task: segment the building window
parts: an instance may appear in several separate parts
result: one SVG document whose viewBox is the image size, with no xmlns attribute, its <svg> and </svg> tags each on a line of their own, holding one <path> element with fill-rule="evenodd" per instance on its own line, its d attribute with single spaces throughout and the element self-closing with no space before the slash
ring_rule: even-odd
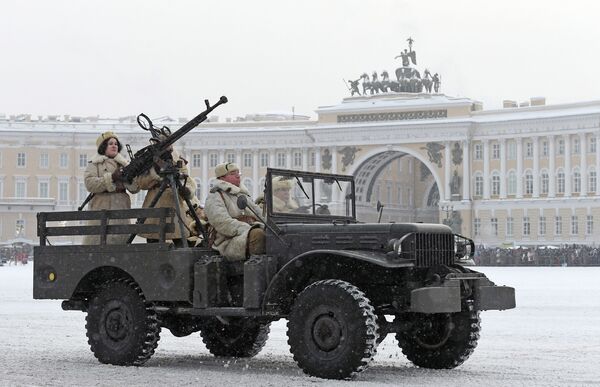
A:
<svg viewBox="0 0 600 387">
<path fill-rule="evenodd" d="M 474 195 L 479 197 L 483 196 L 483 187 L 484 181 L 483 183 L 483 178 L 481 175 L 477 175 L 475 176 L 474 187 Z"/>
<path fill-rule="evenodd" d="M 69 200 L 68 195 L 68 182 L 66 181 L 59 181 L 58 186 L 58 204 L 67 205 Z"/>
<path fill-rule="evenodd" d="M 276 163 L 277 167 L 281 167 L 285 168 L 286 166 L 286 154 L 282 152 L 278 152 L 276 158 Z"/>
<path fill-rule="evenodd" d="M 38 196 L 41 198 L 49 198 L 49 182 L 47 181 L 40 181 L 38 184 Z"/>
<path fill-rule="evenodd" d="M 48 153 L 42 153 L 40 154 L 40 158 L 39 167 L 42 169 L 47 169 L 49 166 L 49 157 Z"/>
<path fill-rule="evenodd" d="M 25 235 L 26 226 L 25 219 L 17 219 L 15 225 L 15 231 L 16 237 L 24 237 Z"/>
<path fill-rule="evenodd" d="M 573 154 L 580 154 L 580 142 L 578 138 L 574 138 L 573 141 L 572 155 Z"/>
<path fill-rule="evenodd" d="M 15 183 L 15 197 L 20 198 L 24 198 L 27 196 L 26 187 L 26 180 L 23 178 L 16 178 Z"/>
<path fill-rule="evenodd" d="M 499 174 L 495 173 L 492 175 L 491 184 L 491 194 L 496 196 L 500 195 L 500 178 Z"/>
<path fill-rule="evenodd" d="M 543 171 L 541 174 L 541 193 L 544 194 L 548 194 L 549 190 L 549 176 L 547 172 Z"/>
<path fill-rule="evenodd" d="M 247 188 L 248 192 L 252 195 L 253 189 L 253 181 L 249 178 L 245 178 L 243 181 L 243 185 Z"/>
<path fill-rule="evenodd" d="M 565 175 L 563 171 L 561 170 L 559 170 L 557 174 L 557 193 L 562 194 L 566 193 L 565 192 Z"/>
<path fill-rule="evenodd" d="M 588 192 L 595 192 L 597 189 L 597 179 L 596 172 L 594 169 L 590 169 L 588 173 Z"/>
<path fill-rule="evenodd" d="M 85 186 L 85 185 L 84 181 L 79 181 L 78 184 L 78 200 L 80 203 L 84 201 L 88 194 L 88 192 Z"/>
<path fill-rule="evenodd" d="M 513 236 L 513 231 L 514 219 L 511 217 L 507 217 L 506 222 L 506 236 Z"/>
<path fill-rule="evenodd" d="M 558 139 L 558 155 L 564 155 L 565 151 L 565 144 L 564 139 Z"/>
<path fill-rule="evenodd" d="M 26 167 L 26 155 L 24 152 L 20 152 L 18 153 L 17 154 L 17 167 L 22 168 Z"/>
<path fill-rule="evenodd" d="M 516 158 L 516 143 L 513 141 L 508 141 L 507 144 L 507 158 L 510 160 L 515 160 Z"/>
<path fill-rule="evenodd" d="M 545 216 L 540 216 L 539 221 L 539 235 L 542 236 L 546 234 L 546 220 Z"/>
<path fill-rule="evenodd" d="M 236 155 L 233 153 L 228 153 L 226 156 L 226 162 L 229 163 L 236 163 Z"/>
<path fill-rule="evenodd" d="M 548 157 L 549 153 L 549 148 L 548 141 L 544 141 L 546 140 L 542 141 L 542 156 L 544 157 Z"/>
<path fill-rule="evenodd" d="M 66 169 L 68 166 L 68 154 L 66 153 L 61 153 L 59 156 L 59 168 L 64 169 Z"/>
<path fill-rule="evenodd" d="M 402 186 L 403 185 L 399 184 L 397 186 L 397 202 L 400 207 L 404 205 L 403 200 Z"/>
<path fill-rule="evenodd" d="M 249 153 L 247 152 L 243 154 L 243 163 L 244 167 L 248 168 L 252 167 L 252 153 Z"/>
<path fill-rule="evenodd" d="M 573 172 L 572 182 L 573 190 L 574 193 L 580 193 L 581 191 L 581 175 L 578 169 Z"/>
<path fill-rule="evenodd" d="M 209 156 L 209 167 L 213 168 L 217 166 L 218 164 L 218 157 L 217 153 L 210 153 Z"/>
<path fill-rule="evenodd" d="M 531 172 L 532 171 L 527 171 L 525 175 L 525 193 L 529 195 L 533 194 L 533 176 Z"/>
<path fill-rule="evenodd" d="M 492 158 L 495 159 L 500 159 L 500 144 L 498 143 L 493 143 L 492 146 Z"/>
<path fill-rule="evenodd" d="M 82 168 L 86 168 L 88 162 L 87 158 L 87 154 L 79 154 L 79 167 Z"/>
<path fill-rule="evenodd" d="M 269 163 L 269 155 L 267 152 L 263 152 L 261 153 L 260 154 L 260 166 L 264 168 L 264 167 L 268 167 Z"/>
<path fill-rule="evenodd" d="M 309 155 L 309 165 L 310 167 L 314 167 L 316 163 L 316 152 L 312 151 L 311 151 Z"/>
<path fill-rule="evenodd" d="M 560 216 L 555 216 L 555 235 L 561 235 L 562 233 L 562 217 Z"/>
<path fill-rule="evenodd" d="M 474 225 L 473 230 L 474 236 L 479 236 L 480 234 L 481 225 L 481 221 L 480 218 L 475 218 L 474 220 L 473 227 Z"/>
<path fill-rule="evenodd" d="M 531 232 L 530 227 L 530 219 L 528 216 L 524 216 L 526 217 L 523 217 L 523 235 L 525 236 L 529 236 Z"/>
<path fill-rule="evenodd" d="M 200 199 L 202 196 L 202 184 L 200 179 L 199 178 L 195 178 L 194 181 L 196 186 L 195 193 L 196 198 Z"/>
<path fill-rule="evenodd" d="M 482 144 L 478 143 L 474 145 L 474 160 L 481 160 L 483 157 L 482 152 Z"/>
<path fill-rule="evenodd" d="M 491 226 L 492 235 L 494 236 L 498 236 L 498 219 L 496 218 L 491 218 L 490 222 Z"/>
<path fill-rule="evenodd" d="M 192 156 L 192 167 L 195 168 L 199 168 L 202 166 L 201 161 L 201 154 L 199 153 L 193 153 Z"/>
<path fill-rule="evenodd" d="M 586 222 L 586 234 L 589 235 L 593 234 L 593 215 L 587 215 Z"/>
<path fill-rule="evenodd" d="M 533 143 L 531 142 L 526 142 L 526 149 L 525 156 L 528 158 L 532 158 L 533 156 Z"/>
<path fill-rule="evenodd" d="M 517 180 L 516 174 L 514 171 L 510 171 L 508 175 L 507 193 L 510 195 L 514 195 L 516 194 Z"/>
<path fill-rule="evenodd" d="M 571 234 L 573 235 L 577 235 L 578 233 L 578 216 L 574 215 L 572 216 L 571 217 Z"/>
<path fill-rule="evenodd" d="M 294 152 L 293 155 L 293 166 L 296 167 L 302 167 L 302 153 L 300 152 Z"/>
<path fill-rule="evenodd" d="M 588 149 L 589 153 L 596 153 L 596 147 L 597 141 L 595 136 L 590 136 L 588 145 Z"/>
</svg>

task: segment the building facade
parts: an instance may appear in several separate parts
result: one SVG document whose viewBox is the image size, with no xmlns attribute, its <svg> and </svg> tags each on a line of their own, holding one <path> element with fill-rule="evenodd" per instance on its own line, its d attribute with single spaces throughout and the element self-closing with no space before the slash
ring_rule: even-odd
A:
<svg viewBox="0 0 600 387">
<path fill-rule="evenodd" d="M 375 95 L 350 97 L 336 105 L 319 107 L 316 120 L 295 120 L 277 117 L 280 121 L 211 122 L 202 124 L 175 144 L 189 162 L 190 171 L 198 186 L 197 196 L 203 201 L 214 179 L 213 167 L 223 161 L 240 163 L 243 181 L 255 198 L 263 190 L 266 167 L 273 167 L 355 175 L 359 218 L 366 221 L 377 221 L 376 202 L 384 204 L 382 221 L 407 222 L 443 222 L 485 246 L 593 244 L 600 234 L 600 188 L 596 179 L 600 166 L 600 153 L 597 148 L 600 135 L 600 100 L 547 106 L 542 99 L 532 99 L 531 104 L 521 107 L 514 105 L 498 110 L 482 110 L 481 104 L 474 100 L 437 94 L 388 92 Z M 70 117 L 50 117 L 34 119 L 28 116 L 0 118 L 0 242 L 18 238 L 36 241 L 36 212 L 76 210 L 87 195 L 83 182 L 83 170 L 95 152 L 95 139 L 101 132 L 112 130 L 135 151 L 148 144 L 148 136 L 131 117 L 119 120 Z M 173 132 L 186 121 L 165 119 L 154 124 L 169 126 Z M 321 192 L 324 200 L 336 201 L 336 192 Z M 133 207 L 140 206 L 144 197 L 142 192 L 133 198 Z"/>
</svg>

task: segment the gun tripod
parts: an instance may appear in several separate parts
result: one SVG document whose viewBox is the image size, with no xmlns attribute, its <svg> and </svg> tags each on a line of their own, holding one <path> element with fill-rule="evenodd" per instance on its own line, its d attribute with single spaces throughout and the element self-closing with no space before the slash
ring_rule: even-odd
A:
<svg viewBox="0 0 600 387">
<path fill-rule="evenodd" d="M 184 218 L 180 204 L 178 199 L 180 190 L 183 186 L 181 182 L 181 174 L 179 171 L 179 167 L 170 160 L 168 160 L 158 173 L 162 179 L 161 184 L 157 193 L 151 202 L 148 208 L 154 208 L 167 188 L 170 188 L 173 194 L 175 211 L 178 219 L 178 224 L 181 236 L 183 247 L 188 247 L 187 239 L 184 237 L 186 227 L 184 223 Z M 202 226 L 199 218 L 189 197 L 182 195 L 188 209 L 187 211 L 196 223 L 196 228 L 202 233 L 204 244 L 208 239 L 206 233 Z M 130 244 L 135 238 L 136 234 L 130 234 L 126 244 Z M 138 218 L 136 224 L 143 224 L 147 218 Z"/>
</svg>

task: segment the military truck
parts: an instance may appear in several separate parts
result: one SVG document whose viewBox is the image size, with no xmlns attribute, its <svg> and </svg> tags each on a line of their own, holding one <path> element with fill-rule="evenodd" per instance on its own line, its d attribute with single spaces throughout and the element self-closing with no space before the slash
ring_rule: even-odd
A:
<svg viewBox="0 0 600 387">
<path fill-rule="evenodd" d="M 515 293 L 512 287 L 497 286 L 484 275 L 464 265 L 474 256 L 473 240 L 454 234 L 446 225 L 415 223 L 362 223 L 357 220 L 354 177 L 349 176 L 268 168 L 265 181 L 264 214 L 255 214 L 264 222 L 266 230 L 266 254 L 238 262 L 230 261 L 204 245 L 175 248 L 164 236 L 174 227 L 166 220 L 173 215 L 172 208 L 38 213 L 39 246 L 34 249 L 34 299 L 62 299 L 62 309 L 87 312 L 85 329 L 91 350 L 99 362 L 116 365 L 143 365 L 156 351 L 162 327 L 179 337 L 199 332 L 206 347 L 216 357 L 251 357 L 259 353 L 267 340 L 270 322 L 287 318 L 288 341 L 293 358 L 305 373 L 322 378 L 347 379 L 366 369 L 376 353 L 378 344 L 389 334 L 394 334 L 404 355 L 418 367 L 448 369 L 461 365 L 476 347 L 480 331 L 480 311 L 515 308 Z M 158 231 L 161 240 L 154 244 L 107 245 L 107 235 Z M 56 235 L 100 235 L 100 245 L 51 246 L 50 240 Z M 274 180 L 289 181 L 291 208 L 282 213 L 274 209 Z M 111 225 L 109 219 L 160 218 L 158 224 Z M 98 225 L 64 226 L 65 222 L 81 223 L 88 220 L 100 221 Z M 248 202 L 244 196 L 237 204 L 243 209 Z"/>
</svg>

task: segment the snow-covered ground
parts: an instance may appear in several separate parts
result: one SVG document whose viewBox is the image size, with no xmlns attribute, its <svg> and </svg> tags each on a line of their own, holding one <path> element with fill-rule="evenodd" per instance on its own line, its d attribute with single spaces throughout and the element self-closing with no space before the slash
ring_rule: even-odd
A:
<svg viewBox="0 0 600 387">
<path fill-rule="evenodd" d="M 288 351 L 285 320 L 273 323 L 270 338 L 261 354 L 252 359 L 217 359 L 210 355 L 197 334 L 182 338 L 173 337 L 168 330 L 163 330 L 156 354 L 143 367 L 121 367 L 99 364 L 90 352 L 85 334 L 83 313 L 61 311 L 60 301 L 32 300 L 32 264 L 25 266 L 0 266 L 0 386 L 45 385 L 109 386 L 188 385 L 290 386 L 339 385 L 474 386 L 575 386 L 600 385 L 600 268 L 543 267 L 537 268 L 487 267 L 481 268 L 495 283 L 515 286 L 517 294 L 517 309 L 500 312 L 494 311 L 482 313 L 482 332 L 478 347 L 466 363 L 454 370 L 431 370 L 417 368 L 405 359 L 392 336 L 388 336 L 378 349 L 378 353 L 370 368 L 353 381 L 332 381 L 306 376 L 297 367 Z"/>
</svg>

